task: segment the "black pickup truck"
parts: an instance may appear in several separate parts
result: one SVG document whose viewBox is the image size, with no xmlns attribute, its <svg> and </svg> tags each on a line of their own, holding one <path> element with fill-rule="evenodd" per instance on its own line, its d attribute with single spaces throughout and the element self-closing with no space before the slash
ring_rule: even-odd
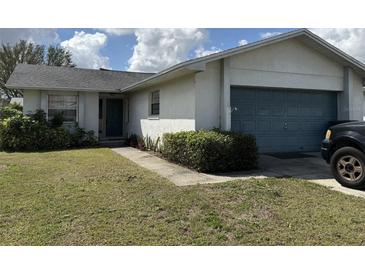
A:
<svg viewBox="0 0 365 274">
<path fill-rule="evenodd" d="M 335 178 L 341 185 L 352 188 L 359 189 L 365 188 L 365 122 L 351 122 L 347 123 L 339 124 L 331 127 L 327 130 L 325 138 L 321 144 L 321 149 L 322 157 L 330 164 L 332 172 Z"/>
</svg>

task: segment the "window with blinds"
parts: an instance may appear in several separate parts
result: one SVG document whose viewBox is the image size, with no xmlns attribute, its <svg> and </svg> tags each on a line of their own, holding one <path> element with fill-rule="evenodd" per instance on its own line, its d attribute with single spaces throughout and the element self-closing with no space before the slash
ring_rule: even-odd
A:
<svg viewBox="0 0 365 274">
<path fill-rule="evenodd" d="M 72 96 L 66 95 L 68 96 L 58 95 L 49 95 L 48 98 L 48 120 L 52 120 L 55 115 L 58 114 L 62 114 L 63 118 L 65 122 L 76 122 L 77 120 L 77 104 L 78 106 L 77 96 Z"/>
<path fill-rule="evenodd" d="M 160 95 L 159 91 L 153 91 L 151 95 L 151 115 L 159 115 L 160 113 Z"/>
</svg>

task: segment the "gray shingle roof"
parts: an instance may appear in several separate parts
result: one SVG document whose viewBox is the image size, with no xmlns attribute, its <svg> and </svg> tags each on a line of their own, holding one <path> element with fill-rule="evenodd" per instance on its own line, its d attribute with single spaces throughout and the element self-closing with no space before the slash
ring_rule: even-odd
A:
<svg viewBox="0 0 365 274">
<path fill-rule="evenodd" d="M 6 87 L 18 89 L 65 90 L 108 91 L 116 91 L 122 88 L 129 86 L 153 75 L 153 73 L 146 73 L 119 71 L 86 69 L 40 65 L 18 64 L 6 84 Z"/>
</svg>

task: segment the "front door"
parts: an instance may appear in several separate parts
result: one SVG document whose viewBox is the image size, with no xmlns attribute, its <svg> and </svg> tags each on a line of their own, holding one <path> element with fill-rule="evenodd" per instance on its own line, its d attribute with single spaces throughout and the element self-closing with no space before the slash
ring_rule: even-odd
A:
<svg viewBox="0 0 365 274">
<path fill-rule="evenodd" d="M 121 137 L 123 134 L 123 100 L 121 99 L 106 99 L 106 137 Z"/>
</svg>

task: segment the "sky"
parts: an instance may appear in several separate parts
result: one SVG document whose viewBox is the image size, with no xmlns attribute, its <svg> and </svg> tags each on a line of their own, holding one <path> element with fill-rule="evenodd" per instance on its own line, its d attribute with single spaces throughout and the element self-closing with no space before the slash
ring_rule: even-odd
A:
<svg viewBox="0 0 365 274">
<path fill-rule="evenodd" d="M 217 52 L 242 45 L 290 31 L 296 29 L 238 29 L 197 29 L 122 29 L 113 28 L 105 29 L 24 29 L 0 29 L 0 43 L 8 43 L 12 44 L 22 39 L 45 45 L 57 45 L 68 49 L 72 54 L 72 58 L 77 67 L 97 69 L 102 68 L 117 70 L 156 72 L 183 61 Z M 365 29 L 309 29 L 334 45 L 361 61 L 365 63 Z"/>
</svg>

